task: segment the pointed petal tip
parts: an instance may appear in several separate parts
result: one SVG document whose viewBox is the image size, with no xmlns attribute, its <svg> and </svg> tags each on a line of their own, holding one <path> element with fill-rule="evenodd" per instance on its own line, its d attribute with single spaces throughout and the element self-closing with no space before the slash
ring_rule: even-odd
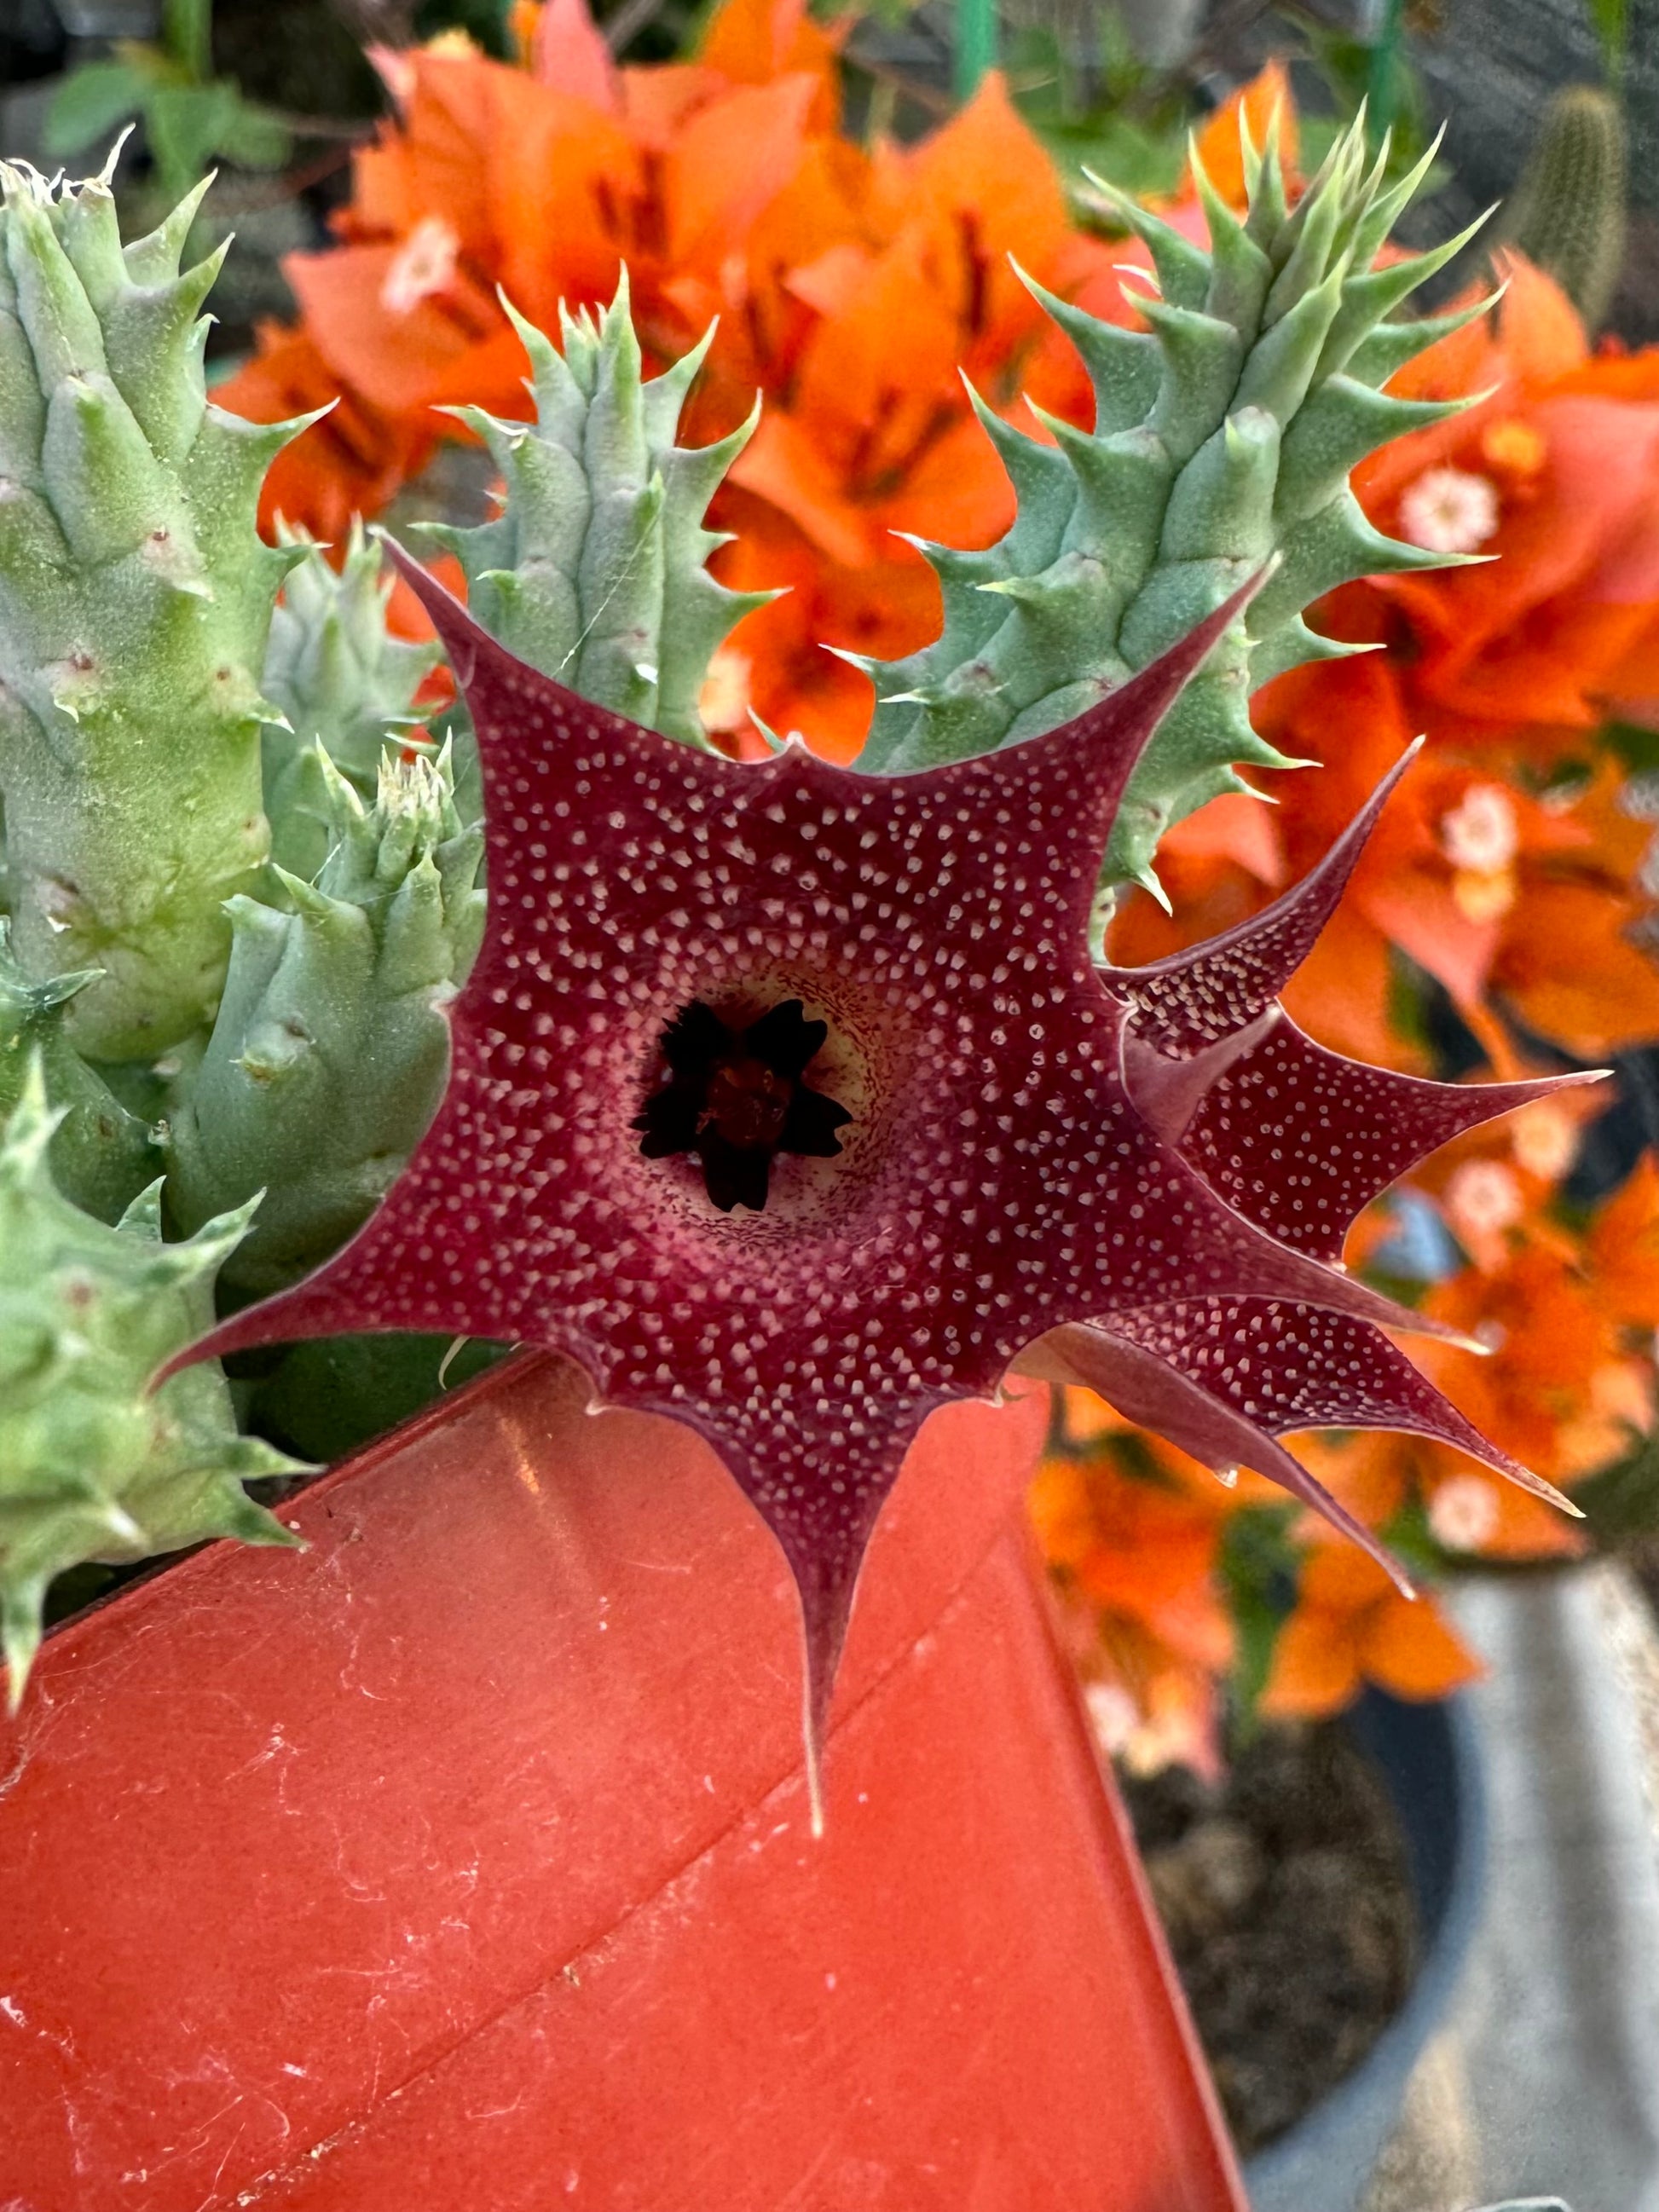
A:
<svg viewBox="0 0 1659 2212">
<path fill-rule="evenodd" d="M 147 1395 L 153 1395 L 182 1370 L 210 1359 L 221 1359 L 234 1352 L 376 1325 L 346 1311 L 344 1316 L 332 1291 L 324 1282 L 337 1263 L 331 1262 L 296 1285 L 240 1310 L 173 1353 L 155 1371 L 147 1386 Z"/>
<path fill-rule="evenodd" d="M 220 1340 L 229 1333 L 232 1324 L 228 1322 L 220 1324 L 174 1352 L 152 1375 L 145 1389 L 146 1396 L 154 1396 L 176 1375 L 192 1366 L 220 1355 Z M 234 1345 L 225 1345 L 224 1349 L 235 1349 Z"/>
<path fill-rule="evenodd" d="M 373 532 L 380 541 L 386 558 L 414 593 L 428 614 L 450 659 L 457 679 L 465 689 L 473 679 L 480 642 L 494 646 L 495 641 L 481 628 L 461 601 L 404 548 L 391 532 L 377 526 Z"/>
<path fill-rule="evenodd" d="M 817 1697 L 812 1676 L 809 1670 L 804 1683 L 803 1708 L 803 1747 L 805 1782 L 808 1798 L 810 1833 L 815 1842 L 822 1841 L 826 1832 L 826 1813 L 823 1779 L 824 1727 L 825 1715 L 817 1709 L 822 1701 Z"/>
<path fill-rule="evenodd" d="M 1584 1510 L 1553 1484 L 1528 1470 L 1530 1480 L 1525 1486 L 1531 1493 L 1571 1518 L 1581 1521 L 1586 1521 L 1588 1516 Z"/>
<path fill-rule="evenodd" d="M 1483 1358 L 1491 1357 L 1495 1347 L 1473 1334 L 1458 1330 L 1448 1324 L 1432 1322 L 1428 1317 L 1419 1316 L 1421 1325 L 1418 1333 L 1433 1336 L 1454 1347 Z"/>
</svg>

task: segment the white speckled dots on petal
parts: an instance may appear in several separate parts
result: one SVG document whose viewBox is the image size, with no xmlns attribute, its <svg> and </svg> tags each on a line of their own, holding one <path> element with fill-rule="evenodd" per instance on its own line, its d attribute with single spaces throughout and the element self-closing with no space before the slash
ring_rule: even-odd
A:
<svg viewBox="0 0 1659 2212">
<path fill-rule="evenodd" d="M 1225 975 L 1190 962 L 1128 976 L 1091 965 L 1087 922 L 1103 850 L 1127 775 L 1152 729 L 1248 594 L 1231 601 L 1163 659 L 1060 731 L 913 776 L 864 776 L 792 748 L 759 766 L 696 751 L 593 708 L 512 658 L 416 565 L 399 558 L 449 650 L 472 712 L 486 774 L 489 920 L 483 955 L 453 1010 L 453 1073 L 444 1104 L 406 1170 L 360 1236 L 305 1283 L 222 1324 L 192 1354 L 354 1330 L 429 1330 L 541 1344 L 580 1359 L 607 1400 L 677 1415 L 710 1438 L 779 1540 L 802 1594 L 815 1733 L 822 1723 L 860 1558 L 908 1443 L 935 1405 L 994 1390 L 1016 1353 L 1061 1326 L 1135 1316 L 1139 1352 L 1184 1369 L 1194 1358 L 1186 1327 L 1161 1318 L 1256 1299 L 1377 1350 L 1383 1390 L 1407 1365 L 1372 1325 L 1413 1318 L 1328 1265 L 1343 1226 L 1321 1210 L 1318 1235 L 1286 1237 L 1259 1147 L 1230 1146 L 1230 1113 L 1259 1118 L 1257 1091 L 1275 1082 L 1274 1031 L 1218 1070 L 1182 1139 L 1138 1110 L 1124 1079 L 1126 1030 L 1143 1055 L 1180 1058 L 1259 1018 L 1334 901 L 1352 854 L 1264 918 L 1266 934 L 1225 945 Z M 641 1109 L 664 1078 L 664 1032 L 693 1006 L 732 1036 L 788 1001 L 827 1031 L 805 1079 L 848 1115 L 832 1158 L 776 1152 L 760 1207 L 714 1204 L 695 1158 L 641 1151 Z M 1292 1048 L 1283 1085 L 1304 1170 L 1323 1068 Z M 1401 1103 L 1434 1144 L 1483 1096 L 1420 1085 Z M 1342 1192 L 1341 1205 L 1397 1170 L 1391 1141 Z M 1340 1141 L 1371 1096 L 1338 1078 Z M 1501 1111 L 1539 1085 L 1486 1095 Z"/>
</svg>

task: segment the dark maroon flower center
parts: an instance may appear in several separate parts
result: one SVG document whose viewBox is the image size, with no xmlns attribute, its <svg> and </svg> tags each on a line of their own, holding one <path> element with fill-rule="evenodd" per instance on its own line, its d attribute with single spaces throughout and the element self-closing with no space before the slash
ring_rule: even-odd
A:
<svg viewBox="0 0 1659 2212">
<path fill-rule="evenodd" d="M 684 1006 L 664 1032 L 659 1043 L 668 1080 L 651 1095 L 630 1126 L 641 1132 L 641 1152 L 650 1159 L 690 1152 L 698 1158 L 710 1202 L 725 1212 L 741 1204 L 758 1212 L 767 1203 L 772 1159 L 780 1152 L 817 1158 L 831 1158 L 842 1150 L 836 1131 L 853 1118 L 847 1107 L 805 1083 L 805 1073 L 828 1038 L 828 1024 L 806 1018 L 802 1000 L 790 998 L 742 1027 L 734 1027 L 702 1000 Z"/>
</svg>

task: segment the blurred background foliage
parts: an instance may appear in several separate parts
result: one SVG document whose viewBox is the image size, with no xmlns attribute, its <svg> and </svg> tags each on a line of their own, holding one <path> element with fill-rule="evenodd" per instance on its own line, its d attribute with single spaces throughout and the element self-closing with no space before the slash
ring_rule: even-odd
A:
<svg viewBox="0 0 1659 2212">
<path fill-rule="evenodd" d="M 1586 285 L 1568 284 L 1583 312 L 1639 341 L 1659 325 L 1659 0 L 919 0 L 816 10 L 842 26 L 850 125 L 911 138 L 934 126 L 992 64 L 1005 69 L 1018 109 L 1073 176 L 1085 164 L 1140 194 L 1174 190 L 1188 130 L 1273 53 L 1289 57 L 1309 167 L 1364 100 L 1377 140 L 1392 130 L 1392 165 L 1401 171 L 1423 151 L 1437 116 L 1455 112 L 1458 131 L 1410 221 L 1413 237 L 1441 236 L 1498 198 L 1513 202 L 1506 234 L 1549 267 L 1559 258 L 1591 269 Z M 233 214 L 297 198 L 314 230 L 344 197 L 349 157 L 386 101 L 365 49 L 401 49 L 451 31 L 499 58 L 511 53 L 513 0 L 9 0 L 0 27 L 0 116 L 8 145 L 55 163 L 106 139 L 113 124 L 134 119 L 158 204 L 216 163 L 234 173 Z M 599 11 L 612 52 L 627 61 L 661 61 L 691 46 L 709 9 L 679 0 L 613 0 Z M 301 241 L 275 235 L 251 241 L 277 252 Z M 269 308 L 270 285 L 248 290 L 251 307 Z"/>
</svg>

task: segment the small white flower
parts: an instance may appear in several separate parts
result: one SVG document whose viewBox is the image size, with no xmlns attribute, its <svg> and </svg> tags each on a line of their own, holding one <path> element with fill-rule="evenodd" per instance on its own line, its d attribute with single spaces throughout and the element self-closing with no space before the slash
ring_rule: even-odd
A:
<svg viewBox="0 0 1659 2212">
<path fill-rule="evenodd" d="M 1496 874 L 1512 865 L 1519 848 L 1519 826 L 1512 797 L 1502 787 L 1492 784 L 1471 785 L 1457 805 L 1442 817 L 1437 829 L 1443 851 L 1455 867 L 1482 874 Z"/>
<path fill-rule="evenodd" d="M 1496 1533 L 1501 1515 L 1496 1485 L 1481 1476 L 1468 1474 L 1453 1478 L 1437 1487 L 1428 1506 L 1428 1521 L 1435 1540 L 1449 1550 L 1472 1552 L 1480 1549 Z"/>
<path fill-rule="evenodd" d="M 750 698 L 751 663 L 747 656 L 730 647 L 720 647 L 712 655 L 699 696 L 698 709 L 704 728 L 712 732 L 732 732 L 746 727 Z"/>
<path fill-rule="evenodd" d="M 1553 1183 L 1563 1178 L 1573 1166 L 1578 1151 L 1578 1130 L 1573 1117 L 1556 1102 L 1547 1099 L 1535 1102 L 1516 1115 L 1511 1123 L 1511 1144 L 1516 1160 L 1524 1170 Z"/>
<path fill-rule="evenodd" d="M 1498 1233 L 1519 1220 L 1525 1209 L 1521 1187 L 1512 1171 L 1499 1161 L 1477 1160 L 1466 1163 L 1455 1171 L 1447 1188 L 1444 1207 L 1454 1227 L 1464 1238 L 1481 1239 Z"/>
<path fill-rule="evenodd" d="M 380 289 L 380 304 L 388 313 L 400 317 L 409 314 L 420 301 L 445 288 L 453 276 L 460 243 L 459 234 L 451 224 L 440 216 L 427 216 L 416 224 L 390 264 Z"/>
<path fill-rule="evenodd" d="M 1140 1726 L 1140 1716 L 1133 1698 L 1121 1686 L 1096 1680 L 1085 1685 L 1085 1699 L 1096 1741 L 1103 1752 L 1111 1756 L 1123 1750 Z"/>
<path fill-rule="evenodd" d="M 1401 501 L 1399 516 L 1401 532 L 1407 540 L 1427 550 L 1449 554 L 1474 552 L 1495 534 L 1500 522 L 1498 488 L 1485 476 L 1447 467 L 1429 470 L 1407 489 Z"/>
</svg>

